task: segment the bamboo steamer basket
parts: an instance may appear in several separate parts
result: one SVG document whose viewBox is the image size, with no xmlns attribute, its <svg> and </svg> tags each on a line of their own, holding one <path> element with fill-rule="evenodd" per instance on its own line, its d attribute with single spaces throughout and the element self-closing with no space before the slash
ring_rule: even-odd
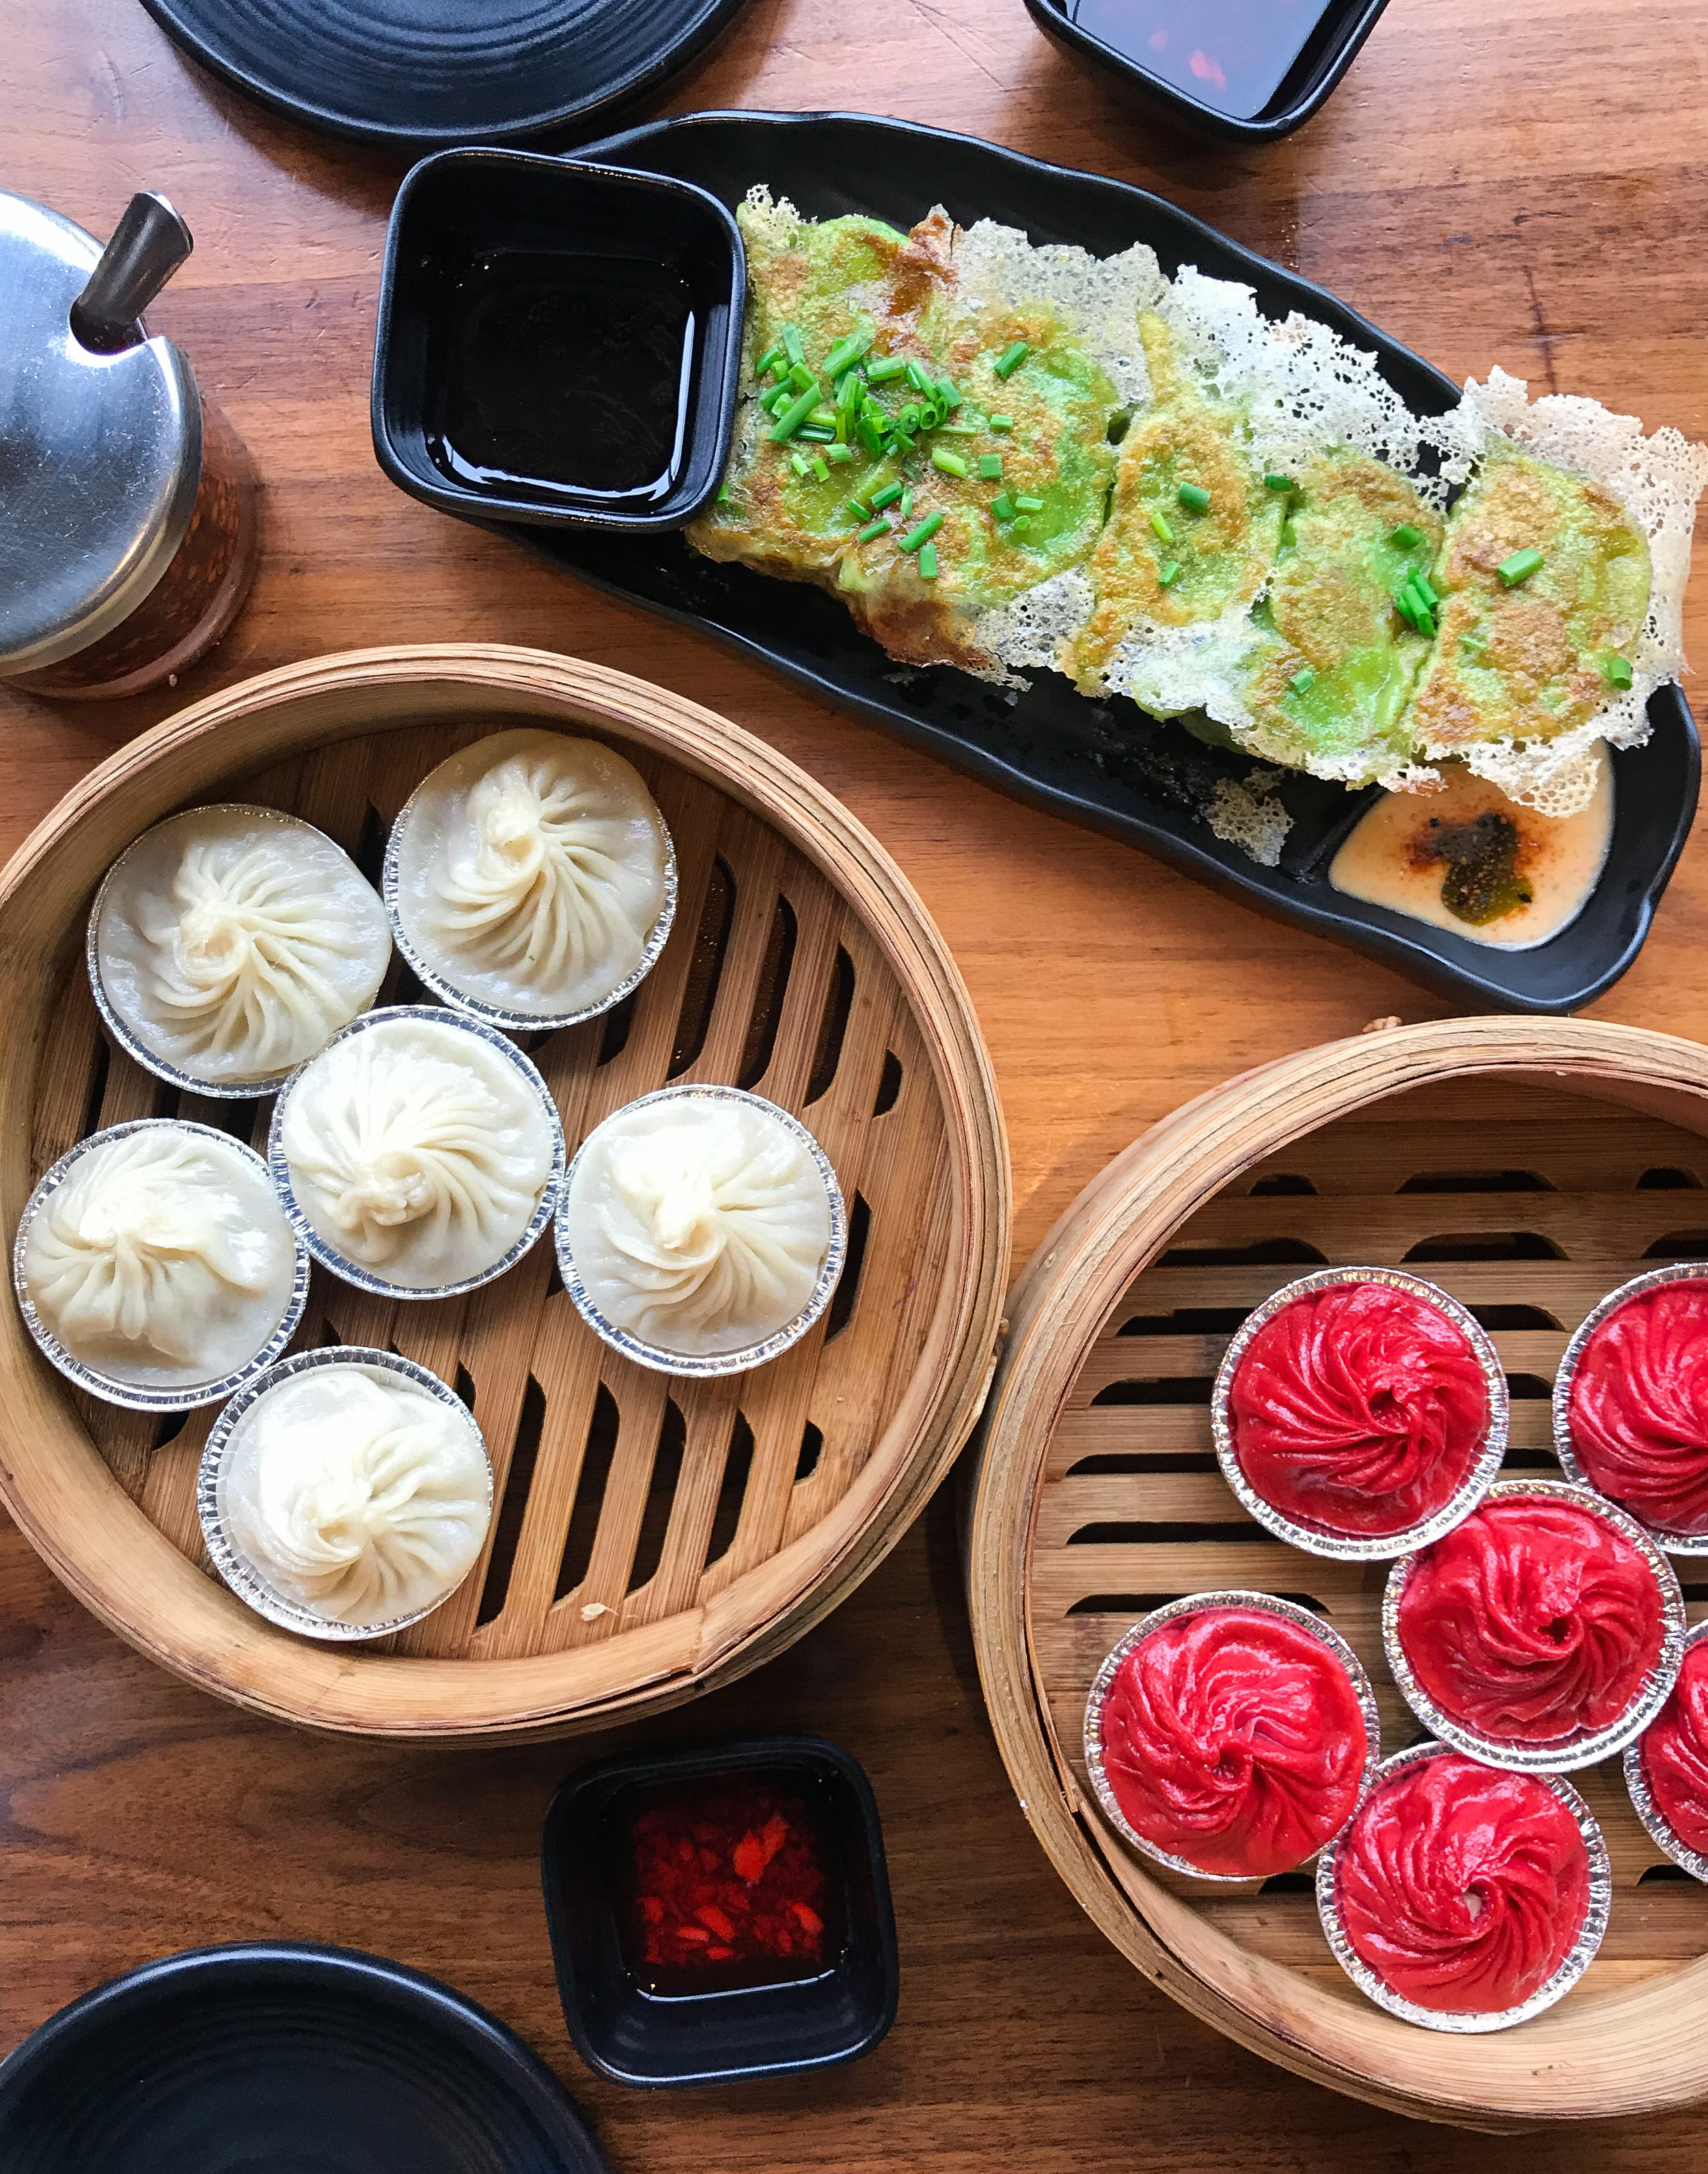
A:
<svg viewBox="0 0 1708 2174">
<path fill-rule="evenodd" d="M 84 1133 L 142 1114 L 183 1114 L 262 1140 L 269 1106 L 178 1095 L 105 1041 L 82 964 L 84 924 L 102 873 L 139 832 L 181 806 L 242 798 L 292 810 L 334 836 L 375 878 L 392 818 L 419 779 L 457 746 L 530 719 L 606 740 L 641 770 L 673 831 L 681 879 L 676 923 L 658 964 L 627 1004 L 534 1046 L 574 1144 L 609 1111 L 674 1079 L 750 1086 L 803 1117 L 835 1163 L 850 1210 L 850 1263 L 829 1312 L 783 1359 L 749 1376 L 698 1382 L 649 1373 L 600 1344 L 562 1290 L 549 1236 L 505 1278 L 460 1300 L 376 1300 L 316 1270 L 298 1347 L 338 1342 L 393 1347 L 471 1396 L 494 1460 L 497 1509 L 485 1554 L 462 1587 L 423 1623 L 370 1647 L 327 1648 L 262 1622 L 211 1575 L 195 1513 L 195 1475 L 214 1409 L 164 1422 L 90 1402 L 46 1366 L 9 1305 L 0 1336 L 0 1499 L 50 1566 L 89 1608 L 144 1652 L 194 1684 L 257 1712 L 324 1730 L 420 1742 L 493 1741 L 566 1733 L 641 1717 L 733 1679 L 784 1649 L 846 1596 L 896 1542 L 965 1441 L 989 1385 L 1007 1265 L 1009 1173 L 991 1066 L 962 982 L 923 906 L 880 846 L 825 790 L 759 739 L 693 703 L 623 674 L 542 652 L 464 645 L 399 647 L 325 657 L 245 682 L 168 720 L 95 770 L 35 831 L 0 875 L 0 976 L 12 1057 L 0 1078 L 1 1177 L 9 1230 L 38 1175 Z M 381 1002 L 416 996 L 396 959 Z"/>
<path fill-rule="evenodd" d="M 1489 1328 L 1514 1393 L 1507 1474 L 1559 1474 L 1550 1451 L 1550 1382 L 1569 1335 L 1602 1295 L 1657 1261 L 1708 1257 L 1708 1050 L 1663 1035 L 1592 1022 L 1484 1019 L 1376 1028 L 1247 1073 L 1168 1117 L 1104 1170 L 1049 1233 L 1011 1295 L 1009 1332 L 972 1470 L 966 1564 L 978 1663 L 1000 1749 L 1027 1817 L 1083 1908 L 1139 1970 L 1197 2016 L 1295 2073 L 1410 2116 L 1485 2129 L 1670 2109 L 1708 2095 L 1708 1912 L 1703 1893 L 1646 1836 L 1627 1801 L 1617 1759 L 1573 1777 L 1605 1828 L 1614 1871 L 1613 1921 L 1597 1960 L 1561 2004 L 1511 2031 L 1458 2037 L 1409 2025 L 1368 2004 L 1335 1966 L 1318 1924 L 1308 1873 L 1230 1886 L 1180 1878 L 1130 1851 L 1105 1821 L 1086 1780 L 1080 1735 L 1087 1691 L 1103 1658 L 1128 1625 L 1170 1598 L 1224 1587 L 1258 1587 L 1312 1604 L 1357 1648 L 1378 1693 L 1386 1752 L 1420 1738 L 1382 1662 L 1379 1609 L 1386 1567 L 1309 1557 L 1248 1522 L 1212 1455 L 1208 1389 L 1231 1333 L 1251 1308 L 1313 1265 L 1402 1265 L 1445 1286 Z M 1708 1571 L 1678 1560 L 1691 1620 L 1708 1614 Z"/>
</svg>

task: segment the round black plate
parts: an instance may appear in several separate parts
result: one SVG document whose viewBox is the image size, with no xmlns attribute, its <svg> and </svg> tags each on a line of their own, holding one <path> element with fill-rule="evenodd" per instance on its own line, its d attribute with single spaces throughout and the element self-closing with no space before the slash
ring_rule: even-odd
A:
<svg viewBox="0 0 1708 2174">
<path fill-rule="evenodd" d="M 242 93 L 317 130 L 356 140 L 419 144 L 517 142 L 575 131 L 652 91 L 704 49 L 744 3 L 744 0 L 143 0 L 159 25 L 194 57 Z"/>
<path fill-rule="evenodd" d="M 505 2027 L 445 1986 L 392 1962 L 331 1947 L 282 1944 L 219 1947 L 176 1955 L 114 1981 L 61 2010 L 0 2065 L 0 2166 L 9 2174 L 603 2174 L 604 2165 L 567 2096 L 543 2064 Z"/>
</svg>

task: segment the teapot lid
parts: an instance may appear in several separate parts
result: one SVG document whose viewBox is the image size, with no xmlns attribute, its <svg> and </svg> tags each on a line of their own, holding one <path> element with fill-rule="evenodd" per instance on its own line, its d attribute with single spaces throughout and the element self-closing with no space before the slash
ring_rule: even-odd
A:
<svg viewBox="0 0 1708 2174">
<path fill-rule="evenodd" d="M 84 347 L 71 331 L 71 311 L 103 254 L 96 239 L 68 219 L 26 198 L 0 191 L 0 678 L 36 671 L 82 650 L 119 625 L 154 588 L 187 532 L 200 480 L 203 418 L 192 374 L 182 354 L 165 338 L 143 338 L 114 353 Z"/>
</svg>

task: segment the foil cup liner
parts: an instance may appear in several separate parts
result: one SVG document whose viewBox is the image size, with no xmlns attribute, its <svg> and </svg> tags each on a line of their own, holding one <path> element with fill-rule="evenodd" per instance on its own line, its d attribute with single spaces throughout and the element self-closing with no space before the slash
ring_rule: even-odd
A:
<svg viewBox="0 0 1708 2174">
<path fill-rule="evenodd" d="M 1639 1523 L 1592 1490 L 1546 1479 L 1501 1481 L 1489 1490 L 1485 1501 L 1544 1497 L 1571 1504 L 1607 1522 L 1643 1555 L 1655 1577 L 1662 1608 L 1663 1635 L 1658 1659 L 1619 1719 L 1600 1731 L 1580 1732 L 1543 1744 L 1516 1743 L 1485 1735 L 1451 1717 L 1430 1697 L 1419 1681 L 1401 1643 L 1398 1625 L 1399 1603 L 1420 1557 L 1413 1554 L 1392 1566 L 1384 1597 L 1382 1616 L 1384 1649 L 1393 1679 L 1414 1714 L 1439 1741 L 1489 1766 L 1546 1775 L 1580 1770 L 1619 1753 L 1653 1721 L 1673 1689 L 1681 1662 L 1686 1629 L 1685 1604 L 1676 1574 L 1656 1541 Z"/>
<path fill-rule="evenodd" d="M 1131 1825 L 1122 1811 L 1107 1774 L 1101 1732 L 1104 1706 L 1119 1668 L 1134 1647 L 1169 1620 L 1210 1608 L 1233 1607 L 1273 1615 L 1309 1632 L 1341 1662 L 1348 1674 L 1364 1717 L 1367 1739 L 1366 1760 L 1357 1802 L 1362 1802 L 1380 1761 L 1380 1719 L 1372 1687 L 1355 1652 L 1338 1632 L 1309 1609 L 1262 1591 L 1230 1589 L 1191 1595 L 1152 1611 L 1123 1635 L 1102 1663 L 1088 1695 L 1084 1728 L 1084 1749 L 1087 1770 L 1096 1798 L 1110 1824 L 1132 1847 L 1175 1873 L 1230 1886 L 1246 1885 L 1267 1875 L 1211 1873 L 1147 1840 Z M 1316 1851 L 1299 1861 L 1308 1865 Z"/>
<path fill-rule="evenodd" d="M 339 1280 L 373 1295 L 403 1301 L 433 1301 L 462 1295 L 495 1280 L 528 1253 L 552 1219 L 564 1180 L 566 1150 L 560 1117 L 549 1086 L 535 1064 L 499 1030 L 436 1006 L 391 1006 L 372 1010 L 355 1019 L 330 1039 L 324 1049 L 291 1074 L 278 1094 L 272 1116 L 268 1149 L 272 1179 L 289 1222 L 311 1257 Z M 452 1033 L 473 1036 L 497 1052 L 518 1071 L 547 1118 L 553 1142 L 553 1166 L 526 1229 L 500 1257 L 473 1275 L 438 1285 L 421 1286 L 396 1283 L 341 1253 L 315 1226 L 299 1202 L 282 1145 L 283 1124 L 289 1101 L 309 1068 L 345 1040 L 390 1023 L 404 1019 L 428 1022 Z"/>
<path fill-rule="evenodd" d="M 1708 1854 L 1691 1848 L 1675 1831 L 1653 1796 L 1643 1760 L 1643 1739 L 1640 1737 L 1626 1747 L 1623 1760 L 1624 1782 L 1633 1806 L 1649 1836 L 1674 1863 L 1699 1881 L 1708 1885 Z M 1693 1646 L 1708 1637 L 1708 1620 L 1695 1626 L 1684 1641 L 1686 1655 Z"/>
<path fill-rule="evenodd" d="M 459 987 L 441 969 L 425 959 L 410 935 L 403 911 L 400 861 L 403 839 L 422 791 L 436 771 L 422 780 L 398 814 L 389 836 L 381 872 L 381 896 L 397 949 L 419 983 L 460 1015 L 512 1034 L 543 1032 L 578 1025 L 611 1009 L 633 993 L 655 966 L 672 931 L 678 904 L 678 869 L 673 837 L 661 814 L 658 818 L 665 852 L 664 895 L 660 911 L 635 968 L 594 1003 L 571 1012 L 554 1014 L 511 1010 L 487 1002 Z"/>
<path fill-rule="evenodd" d="M 12 1276 L 19 1311 L 38 1349 L 62 1375 L 95 1398 L 127 1409 L 162 1413 L 186 1411 L 223 1401 L 283 1355 L 302 1317 L 309 1291 L 310 1261 L 306 1249 L 294 1229 L 295 1273 L 285 1311 L 263 1344 L 245 1365 L 214 1381 L 186 1387 L 151 1387 L 100 1372 L 73 1355 L 45 1323 L 29 1292 L 25 1268 L 26 1247 L 31 1226 L 41 1209 L 88 1153 L 142 1131 L 158 1129 L 192 1133 L 251 1162 L 272 1190 L 272 1176 L 262 1158 L 245 1144 L 217 1129 L 183 1119 L 148 1118 L 135 1120 L 93 1133 L 78 1143 L 45 1174 L 31 1193 L 14 1236 Z"/>
<path fill-rule="evenodd" d="M 316 1613 L 275 1588 L 228 1530 L 223 1501 L 223 1479 L 240 1422 L 268 1392 L 304 1371 L 339 1364 L 399 1376 L 457 1413 L 480 1447 L 487 1467 L 489 1524 L 493 1495 L 490 1460 L 483 1436 L 467 1406 L 445 1382 L 427 1370 L 392 1352 L 361 1346 L 328 1346 L 298 1355 L 270 1368 L 230 1399 L 211 1429 L 198 1468 L 197 1509 L 208 1554 L 222 1581 L 252 1610 L 278 1627 L 322 1641 L 348 1643 L 386 1637 L 424 1619 L 451 1597 L 454 1586 L 422 1609 L 380 1624 L 353 1625 Z"/>
<path fill-rule="evenodd" d="M 1569 1480 L 1585 1489 L 1600 1492 L 1577 1457 L 1569 1420 L 1570 1394 L 1576 1372 L 1592 1335 L 1615 1311 L 1633 1299 L 1669 1284 L 1691 1282 L 1708 1284 L 1708 1263 L 1673 1264 L 1631 1279 L 1603 1299 L 1586 1317 L 1568 1342 L 1557 1372 L 1553 1395 L 1552 1426 L 1554 1451 Z M 1662 1526 L 1644 1518 L 1611 1495 L 1604 1496 L 1643 1527 L 1670 1554 L 1688 1556 L 1708 1556 L 1708 1531 L 1690 1533 Z"/>
<path fill-rule="evenodd" d="M 763 1097 L 738 1088 L 711 1084 L 690 1084 L 662 1089 L 623 1106 L 612 1117 L 668 1101 L 727 1101 L 758 1109 L 780 1122 L 808 1149 L 825 1188 L 830 1207 L 830 1245 L 810 1296 L 793 1319 L 754 1344 L 727 1353 L 695 1355 L 678 1353 L 636 1337 L 608 1319 L 592 1301 L 576 1263 L 566 1227 L 568 1209 L 577 1170 L 603 1128 L 597 1127 L 581 1144 L 562 1182 L 555 1241 L 559 1272 L 567 1293 L 588 1326 L 612 1349 L 650 1370 L 683 1377 L 709 1378 L 743 1373 L 770 1362 L 802 1339 L 829 1306 L 845 1266 L 847 1246 L 847 1218 L 845 1200 L 833 1166 L 813 1134 L 798 1118 Z"/>
<path fill-rule="evenodd" d="M 110 868 L 97 891 L 87 926 L 84 960 L 96 1009 L 111 1040 L 144 1069 L 184 1091 L 221 1100 L 262 1100 L 276 1093 L 290 1074 L 291 1068 L 243 1080 L 213 1080 L 175 1066 L 142 1041 L 111 1000 L 100 972 L 99 929 L 111 886 L 130 857 L 161 825 L 156 824 L 140 835 Z M 315 830 L 316 827 L 279 810 L 251 803 L 215 803 L 197 808 L 196 813 L 241 813 L 288 826 Z"/>
<path fill-rule="evenodd" d="M 1322 1853 L 1316 1871 L 1316 1897 L 1320 1919 L 1332 1952 L 1345 1973 L 1373 2003 L 1402 2020 L 1437 2031 L 1463 2035 L 1487 2034 L 1522 2025 L 1557 2003 L 1582 1976 L 1597 1953 L 1606 1930 L 1612 1903 L 1611 1864 L 1602 1828 L 1576 1789 L 1556 1774 L 1534 1776 L 1573 1814 L 1589 1858 L 1589 1898 L 1586 1912 L 1570 1950 L 1552 1977 L 1524 2002 L 1501 2011 L 1446 2011 L 1423 2007 L 1392 1989 L 1354 1950 L 1339 1908 L 1337 1877 L 1339 1856 L 1358 1814 Z M 1428 1741 L 1394 1755 L 1381 1766 L 1366 1793 L 1365 1803 L 1390 1777 L 1454 1748 Z"/>
<path fill-rule="evenodd" d="M 1347 1561 L 1384 1560 L 1408 1554 L 1451 1531 L 1475 1509 L 1496 1477 L 1505 1454 L 1510 1414 L 1509 1392 L 1504 1371 L 1489 1337 L 1467 1310 L 1440 1287 L 1403 1272 L 1382 1268 L 1350 1267 L 1321 1270 L 1285 1284 L 1249 1316 L 1231 1339 L 1213 1384 L 1210 1420 L 1217 1458 L 1228 1484 L 1251 1517 L 1277 1537 L 1314 1555 Z M 1337 1533 L 1298 1522 L 1270 1502 L 1252 1484 L 1239 1463 L 1230 1407 L 1235 1375 L 1256 1336 L 1284 1307 L 1317 1291 L 1341 1284 L 1375 1284 L 1404 1293 L 1433 1306 L 1466 1338 L 1484 1375 L 1489 1403 L 1489 1430 L 1479 1456 L 1447 1503 L 1411 1527 L 1384 1535 Z"/>
</svg>

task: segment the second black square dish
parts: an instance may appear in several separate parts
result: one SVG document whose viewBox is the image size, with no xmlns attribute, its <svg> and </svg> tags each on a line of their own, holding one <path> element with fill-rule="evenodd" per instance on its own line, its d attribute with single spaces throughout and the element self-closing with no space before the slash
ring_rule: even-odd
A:
<svg viewBox="0 0 1708 2174">
<path fill-rule="evenodd" d="M 371 416 L 376 457 L 393 482 L 427 504 L 467 517 L 632 532 L 674 528 L 693 516 L 716 491 L 730 441 L 738 370 L 746 268 L 740 236 L 729 211 L 706 192 L 682 181 L 504 150 L 445 152 L 420 162 L 404 180 L 393 208 L 380 299 Z"/>
</svg>

